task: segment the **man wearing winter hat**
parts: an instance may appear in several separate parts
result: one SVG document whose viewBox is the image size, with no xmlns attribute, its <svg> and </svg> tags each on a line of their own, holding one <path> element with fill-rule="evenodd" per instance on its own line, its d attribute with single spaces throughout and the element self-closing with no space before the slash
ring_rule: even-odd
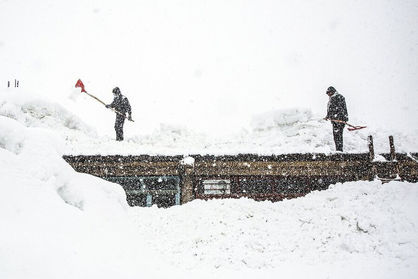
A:
<svg viewBox="0 0 418 279">
<path fill-rule="evenodd" d="M 323 119 L 332 121 L 333 135 L 336 148 L 337 151 L 343 151 L 343 132 L 345 124 L 348 120 L 348 116 L 346 104 L 345 99 L 341 94 L 340 95 L 332 85 L 327 89 L 326 93 L 329 97 L 327 112 L 327 116 Z"/>
<path fill-rule="evenodd" d="M 133 121 L 131 117 L 131 107 L 129 102 L 127 98 L 121 94 L 119 87 L 115 87 L 112 91 L 114 98 L 112 103 L 108 105 L 106 105 L 106 108 L 113 108 L 116 114 L 116 119 L 114 129 L 115 127 L 116 135 L 116 140 L 119 141 L 123 141 L 123 127 L 126 116 L 126 113 L 128 113 L 128 120 Z"/>
</svg>

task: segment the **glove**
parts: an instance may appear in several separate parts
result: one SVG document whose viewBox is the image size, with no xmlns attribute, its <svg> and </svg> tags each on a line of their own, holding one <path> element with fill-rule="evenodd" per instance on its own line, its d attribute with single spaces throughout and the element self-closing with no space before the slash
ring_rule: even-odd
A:
<svg viewBox="0 0 418 279">
<path fill-rule="evenodd" d="M 131 115 L 129 115 L 128 118 L 129 121 L 133 121 Z"/>
<path fill-rule="evenodd" d="M 105 105 L 106 108 L 110 108 L 110 105 Z"/>
</svg>

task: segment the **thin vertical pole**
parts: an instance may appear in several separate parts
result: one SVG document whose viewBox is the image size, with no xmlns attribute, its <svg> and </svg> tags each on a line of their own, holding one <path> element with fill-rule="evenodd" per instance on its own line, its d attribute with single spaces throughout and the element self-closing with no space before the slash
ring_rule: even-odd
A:
<svg viewBox="0 0 418 279">
<path fill-rule="evenodd" d="M 376 178 L 377 172 L 376 167 L 374 162 L 375 156 L 374 149 L 373 138 L 370 134 L 368 138 L 369 153 L 370 169 L 370 173 L 369 180 L 371 181 Z"/>
<path fill-rule="evenodd" d="M 370 134 L 368 138 L 369 153 L 369 157 L 370 161 L 373 161 L 375 157 L 374 149 L 373 138 Z"/>
<path fill-rule="evenodd" d="M 390 152 L 390 159 L 391 161 L 395 161 L 396 159 L 395 147 L 394 143 L 394 139 L 392 135 L 390 136 L 389 136 Z"/>
</svg>

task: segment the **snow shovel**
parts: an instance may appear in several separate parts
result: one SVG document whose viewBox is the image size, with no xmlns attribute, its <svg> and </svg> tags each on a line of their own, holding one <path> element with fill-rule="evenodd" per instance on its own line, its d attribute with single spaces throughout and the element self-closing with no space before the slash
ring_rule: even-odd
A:
<svg viewBox="0 0 418 279">
<path fill-rule="evenodd" d="M 350 131 L 353 131 L 362 129 L 368 127 L 366 126 L 355 126 L 350 124 L 345 121 L 332 119 L 328 119 L 333 122 L 343 123 L 347 125 L 348 126 L 350 127 L 346 128 Z"/>
<path fill-rule="evenodd" d="M 81 88 L 81 92 L 83 92 L 85 93 L 96 100 L 102 104 L 106 107 L 106 104 L 101 100 L 95 96 L 87 92 L 85 89 L 83 82 L 82 82 L 80 78 L 75 85 L 76 88 L 79 87 Z M 118 111 L 113 108 L 108 108 L 110 109 L 116 113 L 124 117 L 130 121 L 134 122 L 134 120 L 133 119 L 129 119 L 126 115 Z"/>
</svg>

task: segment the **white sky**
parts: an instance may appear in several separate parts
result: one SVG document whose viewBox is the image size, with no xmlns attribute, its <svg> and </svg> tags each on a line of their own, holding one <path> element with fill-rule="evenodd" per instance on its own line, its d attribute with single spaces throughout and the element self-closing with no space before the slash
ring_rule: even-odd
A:
<svg viewBox="0 0 418 279">
<path fill-rule="evenodd" d="M 246 125 L 252 115 L 266 111 L 291 107 L 305 107 L 322 116 L 326 111 L 327 96 L 323 93 L 329 85 L 334 85 L 346 98 L 351 120 L 358 124 L 377 125 L 396 128 L 418 127 L 418 1 L 365 1 L 237 1 L 117 1 L 44 1 L 0 1 L 0 76 L 3 89 L 7 80 L 17 78 L 29 93 L 46 95 L 58 100 L 66 99 L 71 93 L 76 80 L 82 78 L 89 92 L 108 102 L 112 99 L 111 89 L 117 85 L 131 101 L 136 118 L 154 127 L 168 121 L 196 127 L 203 126 L 218 132 Z M 97 105 L 89 103 L 85 113 L 91 123 L 97 122 Z"/>
</svg>

